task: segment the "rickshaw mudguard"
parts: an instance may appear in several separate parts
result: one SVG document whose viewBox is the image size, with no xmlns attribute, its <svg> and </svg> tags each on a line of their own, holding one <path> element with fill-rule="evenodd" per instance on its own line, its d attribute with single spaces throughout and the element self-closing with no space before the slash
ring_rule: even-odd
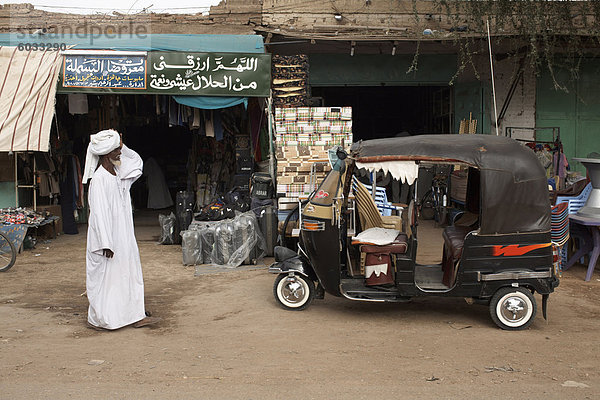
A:
<svg viewBox="0 0 600 400">
<path fill-rule="evenodd" d="M 311 264 L 306 258 L 301 255 L 296 255 L 296 256 L 289 258 L 285 260 L 273 263 L 269 268 L 269 272 L 277 274 L 293 272 L 298 273 L 316 282 L 318 279 Z"/>
</svg>

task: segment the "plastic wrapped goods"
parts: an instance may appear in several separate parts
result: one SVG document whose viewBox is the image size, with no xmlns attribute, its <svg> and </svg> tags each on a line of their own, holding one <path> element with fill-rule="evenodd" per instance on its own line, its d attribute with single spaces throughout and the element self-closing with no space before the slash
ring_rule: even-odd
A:
<svg viewBox="0 0 600 400">
<path fill-rule="evenodd" d="M 240 248 L 257 236 L 257 224 L 255 219 L 247 213 L 246 214 L 242 214 L 237 217 L 234 222 L 234 233 L 233 240 L 235 249 Z M 257 263 L 258 253 L 257 246 L 255 245 L 250 248 L 249 249 L 247 257 L 241 263 L 248 265 Z"/>
<path fill-rule="evenodd" d="M 190 226 L 190 231 L 197 231 L 200 244 L 200 252 L 203 264 L 210 264 L 233 268 L 243 264 L 255 264 L 264 255 L 265 243 L 260 231 L 256 217 L 253 212 L 237 213 L 235 218 L 221 221 L 209 222 L 194 221 Z"/>
<path fill-rule="evenodd" d="M 176 223 L 176 218 L 174 213 L 171 213 L 169 216 L 161 214 L 159 216 L 159 222 L 161 229 L 161 234 L 159 242 L 161 244 L 169 245 L 178 243 Z"/>
<path fill-rule="evenodd" d="M 221 265 L 229 265 L 229 260 L 235 250 L 234 236 L 235 228 L 234 223 L 230 220 L 225 220 L 216 226 L 214 236 L 214 245 L 212 255 L 212 260 L 214 264 Z M 231 265 L 235 267 L 241 264 L 241 261 L 239 264 Z"/>
<path fill-rule="evenodd" d="M 202 243 L 200 239 L 200 232 L 196 230 L 188 230 L 181 232 L 182 241 L 182 245 L 183 265 L 197 265 L 203 263 L 202 247 Z"/>
</svg>

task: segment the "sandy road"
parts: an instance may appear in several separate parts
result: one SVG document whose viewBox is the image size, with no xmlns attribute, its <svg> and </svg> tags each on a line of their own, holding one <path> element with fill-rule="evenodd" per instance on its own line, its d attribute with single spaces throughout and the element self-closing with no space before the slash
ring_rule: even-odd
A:
<svg viewBox="0 0 600 400">
<path fill-rule="evenodd" d="M 402 304 L 359 303 L 327 296 L 300 313 L 279 309 L 272 295 L 273 276 L 263 268 L 246 268 L 194 275 L 194 268 L 181 266 L 180 247 L 156 245 L 157 225 L 136 226 L 144 271 L 147 308 L 164 319 L 156 328 L 126 328 L 112 332 L 98 332 L 85 328 L 87 300 L 82 294 L 85 289 L 85 234 L 58 237 L 18 256 L 17 265 L 0 276 L 0 399 L 364 399 L 434 398 L 455 399 L 512 398 L 545 399 L 600 399 L 600 271 L 595 272 L 592 282 L 584 283 L 585 267 L 578 265 L 566 272 L 555 294 L 550 297 L 548 323 L 539 314 L 530 328 L 521 332 L 504 332 L 494 325 L 485 306 L 467 304 L 463 299 L 418 299 Z M 423 227 L 420 242 L 425 257 L 440 257 L 433 239 L 440 233 Z"/>
</svg>

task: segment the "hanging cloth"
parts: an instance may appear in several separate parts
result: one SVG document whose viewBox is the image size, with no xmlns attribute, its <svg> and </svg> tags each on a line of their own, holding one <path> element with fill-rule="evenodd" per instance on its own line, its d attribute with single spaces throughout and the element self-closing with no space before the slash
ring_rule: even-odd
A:
<svg viewBox="0 0 600 400">
<path fill-rule="evenodd" d="M 221 120 L 221 115 L 220 110 L 216 110 L 213 114 L 213 120 L 215 137 L 217 141 L 222 141 L 223 139 L 223 126 Z"/>
<path fill-rule="evenodd" d="M 215 137 L 214 123 L 213 118 L 213 114 L 212 110 L 205 112 L 205 126 L 206 136 L 209 137 Z"/>
</svg>

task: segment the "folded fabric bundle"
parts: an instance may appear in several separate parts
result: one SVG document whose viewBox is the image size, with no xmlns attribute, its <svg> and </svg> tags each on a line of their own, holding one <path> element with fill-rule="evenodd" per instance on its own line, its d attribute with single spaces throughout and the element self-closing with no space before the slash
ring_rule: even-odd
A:
<svg viewBox="0 0 600 400">
<path fill-rule="evenodd" d="M 393 243 L 396 238 L 400 232 L 399 230 L 383 228 L 375 227 L 366 230 L 362 232 L 357 236 L 352 238 L 352 243 L 356 244 L 387 245 Z"/>
</svg>

